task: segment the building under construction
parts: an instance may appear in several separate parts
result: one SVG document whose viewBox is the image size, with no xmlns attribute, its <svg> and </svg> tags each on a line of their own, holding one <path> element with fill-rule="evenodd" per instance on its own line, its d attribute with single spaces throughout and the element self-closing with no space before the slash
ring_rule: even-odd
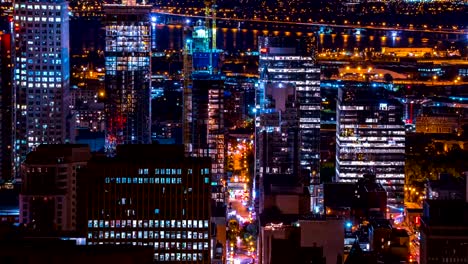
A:
<svg viewBox="0 0 468 264">
<path fill-rule="evenodd" d="M 225 217 L 226 212 L 225 185 L 226 181 L 225 174 L 225 157 L 226 153 L 224 119 L 224 78 L 220 76 L 221 60 L 221 51 L 216 48 L 216 24 L 215 17 L 216 3 L 211 1 L 206 1 L 205 20 L 197 20 L 194 24 L 186 23 L 184 33 L 184 89 L 183 130 L 183 140 L 185 147 L 186 155 L 197 157 L 210 157 L 212 161 L 211 175 L 212 215 L 212 223 L 215 227 L 216 233 L 212 241 L 212 247 L 219 245 L 225 245 L 226 238 Z M 211 263 L 223 263 L 225 258 L 225 250 L 215 253 Z"/>
<path fill-rule="evenodd" d="M 184 130 L 184 141 L 187 155 L 201 157 L 211 157 L 213 162 L 212 165 L 212 185 L 214 189 L 213 195 L 214 201 L 225 204 L 224 196 L 223 183 L 225 179 L 225 172 L 224 168 L 226 148 L 225 145 L 225 133 L 223 113 L 224 111 L 224 81 L 219 72 L 221 65 L 220 50 L 216 49 L 216 24 L 215 19 L 208 19 L 214 17 L 216 6 L 214 2 L 206 1 L 206 20 L 198 20 L 192 25 L 189 24 L 185 25 L 184 56 L 184 112 L 183 116 Z"/>
</svg>

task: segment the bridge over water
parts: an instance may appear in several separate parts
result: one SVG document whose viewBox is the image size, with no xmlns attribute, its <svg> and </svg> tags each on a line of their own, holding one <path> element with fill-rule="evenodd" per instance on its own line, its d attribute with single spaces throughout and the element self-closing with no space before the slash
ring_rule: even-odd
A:
<svg viewBox="0 0 468 264">
<path fill-rule="evenodd" d="M 353 30 L 363 30 L 386 31 L 393 31 L 416 32 L 434 34 L 445 34 L 453 36 L 456 39 L 466 38 L 468 41 L 468 31 L 464 29 L 437 29 L 415 28 L 392 27 L 365 25 L 341 24 L 333 24 L 317 22 L 299 22 L 277 21 L 246 19 L 234 18 L 216 17 L 217 23 L 219 27 L 223 27 L 227 26 L 232 27 L 236 27 L 244 29 L 271 29 L 280 30 L 293 29 L 312 29 L 317 30 L 320 28 L 337 28 Z M 205 16 L 192 15 L 168 13 L 157 9 L 153 9 L 152 14 L 158 17 L 158 23 L 184 25 L 187 19 L 197 19 L 206 20 Z M 207 18 L 212 19 L 212 16 Z"/>
</svg>

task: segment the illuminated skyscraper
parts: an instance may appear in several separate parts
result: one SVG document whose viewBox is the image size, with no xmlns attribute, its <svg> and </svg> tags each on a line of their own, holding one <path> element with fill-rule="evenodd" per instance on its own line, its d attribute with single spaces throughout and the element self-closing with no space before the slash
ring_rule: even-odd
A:
<svg viewBox="0 0 468 264">
<path fill-rule="evenodd" d="M 291 181 L 306 186 L 310 186 L 312 207 L 316 210 L 320 210 L 318 203 L 320 205 L 318 184 L 320 184 L 319 169 L 320 153 L 319 149 L 320 133 L 320 69 L 315 62 L 316 45 L 314 37 L 259 37 L 259 44 L 260 57 L 259 66 L 260 79 L 257 91 L 256 142 L 256 170 L 261 187 L 262 178 L 268 174 L 280 174 L 291 175 Z"/>
<path fill-rule="evenodd" d="M 106 74 L 105 79 L 106 91 L 104 95 L 107 125 L 106 144 L 106 150 L 109 154 L 114 152 L 116 145 L 123 144 L 149 144 L 151 139 L 150 126 L 151 120 L 150 97 L 150 67 L 151 45 L 150 41 L 151 31 L 150 15 L 151 5 L 116 5 L 104 5 L 106 32 L 105 62 Z"/>
<path fill-rule="evenodd" d="M 387 191 L 387 205 L 399 206 L 403 205 L 403 194 L 405 159 L 405 128 L 403 120 L 403 106 L 395 99 L 389 99 L 388 92 L 380 88 L 362 87 L 348 85 L 338 90 L 337 111 L 336 152 L 336 173 L 337 181 L 344 182 L 355 182 L 365 174 L 370 173 L 375 174 L 377 179 Z"/>
<path fill-rule="evenodd" d="M 70 76 L 69 61 L 69 27 L 68 4 L 65 0 L 55 0 L 31 1 L 19 0 L 14 3 L 14 35 L 15 43 L 14 66 L 14 102 L 15 116 L 14 162 L 17 169 L 25 158 L 27 153 L 40 144 L 51 144 L 66 143 L 74 140 L 71 134 L 73 122 L 70 112 L 69 93 L 69 80 Z"/>
</svg>

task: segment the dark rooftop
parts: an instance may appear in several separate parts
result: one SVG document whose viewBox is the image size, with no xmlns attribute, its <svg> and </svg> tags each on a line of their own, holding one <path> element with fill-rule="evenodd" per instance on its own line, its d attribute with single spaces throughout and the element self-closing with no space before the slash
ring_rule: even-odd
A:
<svg viewBox="0 0 468 264">
<path fill-rule="evenodd" d="M 399 237 L 409 237 L 409 235 L 407 231 L 405 229 L 393 228 L 392 231 L 392 236 Z"/>
<path fill-rule="evenodd" d="M 324 183 L 324 203 L 325 207 L 334 208 L 352 207 L 355 187 L 355 183 Z"/>
<path fill-rule="evenodd" d="M 392 229 L 392 226 L 389 220 L 387 219 L 373 219 L 370 223 L 370 224 L 374 229 L 377 228 L 381 228 Z"/>
<path fill-rule="evenodd" d="M 43 144 L 38 146 L 35 151 L 30 152 L 27 156 L 25 163 L 28 164 L 53 164 L 74 162 L 85 161 L 89 160 L 91 156 L 89 146 L 84 144 Z"/>
<path fill-rule="evenodd" d="M 422 220 L 425 224 L 433 226 L 443 226 L 447 225 L 452 226 L 468 226 L 468 203 L 463 199 L 459 199 L 455 200 L 426 200 L 424 204 L 423 211 L 423 215 Z"/>
</svg>

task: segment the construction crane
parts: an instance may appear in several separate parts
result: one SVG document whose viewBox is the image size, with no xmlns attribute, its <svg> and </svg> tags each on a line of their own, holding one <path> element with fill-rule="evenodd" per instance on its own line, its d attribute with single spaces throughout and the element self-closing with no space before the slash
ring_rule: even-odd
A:
<svg viewBox="0 0 468 264">
<path fill-rule="evenodd" d="M 212 0 L 211 7 L 212 29 L 211 27 L 212 35 L 212 49 L 215 53 L 217 46 L 216 40 L 217 42 L 216 33 L 217 28 L 216 20 L 217 12 L 216 14 L 217 9 L 216 0 Z"/>
</svg>

